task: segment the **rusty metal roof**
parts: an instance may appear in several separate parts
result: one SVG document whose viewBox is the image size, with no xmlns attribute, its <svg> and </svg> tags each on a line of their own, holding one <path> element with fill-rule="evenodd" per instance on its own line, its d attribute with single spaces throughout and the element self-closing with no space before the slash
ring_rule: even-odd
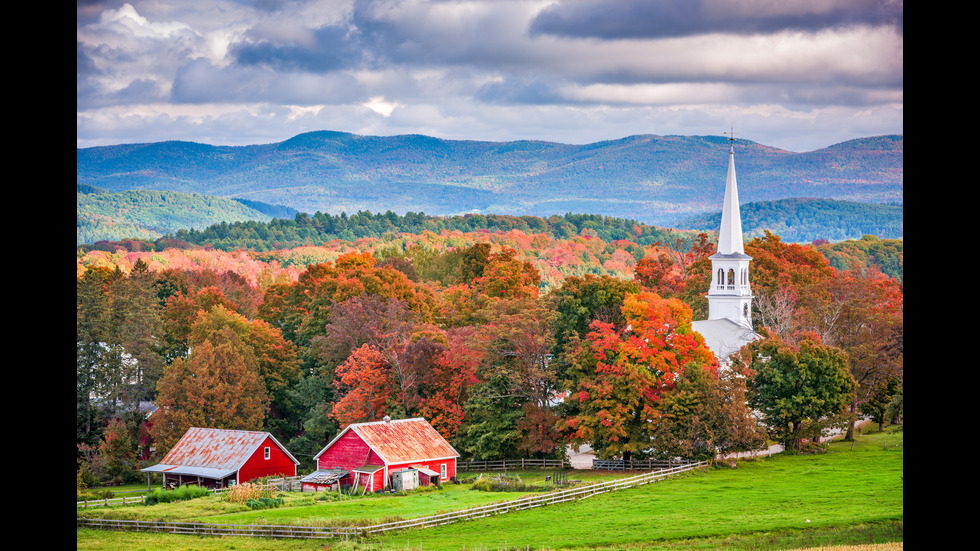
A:
<svg viewBox="0 0 980 551">
<path fill-rule="evenodd" d="M 407 419 L 351 424 L 333 439 L 317 456 L 321 455 L 335 442 L 349 430 L 353 431 L 388 464 L 456 457 L 460 455 L 423 417 Z"/>
<path fill-rule="evenodd" d="M 299 463 L 270 433 L 266 432 L 192 427 L 185 434 L 162 460 L 160 464 L 142 470 L 146 472 L 179 472 L 175 469 L 195 468 L 201 472 L 226 473 L 237 471 L 268 437 L 295 463 Z"/>
</svg>

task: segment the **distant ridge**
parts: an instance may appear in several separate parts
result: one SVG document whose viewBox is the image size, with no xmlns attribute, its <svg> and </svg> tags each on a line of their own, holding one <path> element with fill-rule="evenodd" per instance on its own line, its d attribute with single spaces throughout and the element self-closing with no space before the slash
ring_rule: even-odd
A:
<svg viewBox="0 0 980 551">
<path fill-rule="evenodd" d="M 304 133 L 279 143 L 248 146 L 218 146 L 176 141 L 77 149 L 77 184 L 96 186 L 110 192 L 150 189 L 216 196 L 283 206 L 305 213 L 418 212 L 443 216 L 471 213 L 546 216 L 569 213 L 592 213 L 666 226 L 717 210 L 723 193 L 728 143 L 724 137 L 640 135 L 583 145 L 536 141 L 501 142 L 446 140 L 420 135 L 380 137 L 329 131 Z M 903 136 L 895 135 L 855 139 L 813 152 L 793 153 L 744 140 L 735 143 L 740 196 L 746 203 L 802 197 L 821 198 L 866 203 L 901 203 L 903 199 Z"/>
<path fill-rule="evenodd" d="M 892 204 L 886 205 L 808 198 L 794 198 L 775 201 L 754 202 L 741 205 L 740 210 L 743 232 L 746 238 L 763 236 L 766 231 L 779 235 L 784 242 L 809 242 L 819 239 L 834 241 L 849 239 L 858 239 L 865 235 L 874 235 L 883 239 L 903 238 L 903 206 Z M 682 229 L 714 231 L 720 226 L 721 212 L 680 222 L 674 227 Z"/>
</svg>

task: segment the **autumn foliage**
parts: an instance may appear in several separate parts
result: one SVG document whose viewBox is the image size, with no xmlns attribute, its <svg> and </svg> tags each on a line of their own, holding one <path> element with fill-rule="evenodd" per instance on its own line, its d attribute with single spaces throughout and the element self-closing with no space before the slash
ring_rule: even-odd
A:
<svg viewBox="0 0 980 551">
<path fill-rule="evenodd" d="M 567 228 L 555 221 L 564 237 L 512 228 L 505 231 L 426 231 L 259 252 L 194 249 L 142 250 L 106 247 L 77 256 L 78 444 L 88 458 L 102 445 L 105 457 L 135 457 L 153 446 L 162 454 L 191 426 L 268 430 L 300 457 L 310 457 L 346 424 L 383 419 L 423 416 L 467 458 L 561 457 L 566 444 L 588 443 L 603 457 L 668 454 L 699 458 L 758 445 L 757 424 L 739 405 L 749 401 L 748 370 L 731 377 L 692 328 L 692 319 L 704 319 L 713 245 L 708 235 L 636 232 L 630 227 L 605 241 L 594 227 Z M 812 335 L 838 365 L 842 359 L 855 384 L 848 406 L 852 412 L 881 403 L 902 379 L 903 290 L 900 282 L 863 261 L 845 269 L 832 267 L 818 246 L 782 242 L 775 234 L 747 241 L 757 330 L 778 339 L 787 350 L 798 350 Z M 130 411 L 149 401 L 160 408 L 148 423 Z M 840 247 L 855 259 L 863 249 Z M 868 240 L 865 249 L 886 247 Z"/>
</svg>

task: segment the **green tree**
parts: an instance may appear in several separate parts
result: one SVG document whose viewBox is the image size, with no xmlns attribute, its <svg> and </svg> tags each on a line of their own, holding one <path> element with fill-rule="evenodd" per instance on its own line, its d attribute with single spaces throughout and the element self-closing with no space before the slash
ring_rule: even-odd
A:
<svg viewBox="0 0 980 551">
<path fill-rule="evenodd" d="M 487 460 L 507 459 L 521 456 L 520 446 L 522 442 L 521 432 L 518 425 L 524 416 L 523 406 L 526 402 L 525 397 L 512 392 L 511 381 L 504 373 L 498 372 L 491 375 L 489 380 L 475 384 L 469 390 L 470 396 L 464 407 L 464 421 L 457 434 L 456 439 L 452 441 L 455 447 L 470 457 Z"/>
<path fill-rule="evenodd" d="M 892 416 L 889 415 L 889 410 L 894 398 L 899 391 L 899 380 L 894 377 L 888 377 L 880 381 L 868 394 L 867 400 L 860 405 L 859 409 L 862 414 L 868 416 L 877 424 L 880 432 L 883 428 L 884 423 L 891 420 Z"/>
<path fill-rule="evenodd" d="M 713 460 L 716 455 L 759 449 L 765 442 L 765 432 L 753 415 L 746 402 L 746 384 L 744 376 L 732 369 L 714 370 L 693 362 L 678 376 L 676 388 L 666 393 L 661 401 L 661 417 L 655 433 L 653 447 L 658 455 L 668 458 L 681 457 L 697 460 Z"/>
<path fill-rule="evenodd" d="M 783 441 L 787 448 L 800 449 L 804 438 L 819 436 L 821 430 L 843 413 L 853 398 L 855 382 L 848 368 L 847 354 L 841 349 L 821 344 L 815 335 L 805 335 L 795 344 L 786 343 L 773 333 L 763 330 L 762 338 L 745 346 L 735 361 L 740 367 L 747 367 L 751 377 L 748 382 L 750 406 L 762 413 L 764 422 L 773 435 Z"/>
</svg>

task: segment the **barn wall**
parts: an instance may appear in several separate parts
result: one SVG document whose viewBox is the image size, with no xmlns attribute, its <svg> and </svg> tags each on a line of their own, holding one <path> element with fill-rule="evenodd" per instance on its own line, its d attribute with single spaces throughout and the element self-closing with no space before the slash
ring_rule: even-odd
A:
<svg viewBox="0 0 980 551">
<path fill-rule="evenodd" d="M 256 451 L 252 454 L 239 471 L 239 482 L 241 483 L 266 476 L 296 476 L 296 465 L 286 454 L 271 438 L 266 438 Z M 264 447 L 270 447 L 270 459 L 264 459 Z"/>
<path fill-rule="evenodd" d="M 337 467 L 348 471 L 366 465 L 373 455 L 378 465 L 383 464 L 377 456 L 369 447 L 354 431 L 348 431 L 330 447 L 319 456 L 317 465 L 318 469 L 330 469 Z"/>
<path fill-rule="evenodd" d="M 456 458 L 423 461 L 416 461 L 393 464 L 389 465 L 388 471 L 391 472 L 411 467 L 423 467 L 439 473 L 441 465 L 446 464 L 446 480 L 456 475 Z"/>
</svg>

